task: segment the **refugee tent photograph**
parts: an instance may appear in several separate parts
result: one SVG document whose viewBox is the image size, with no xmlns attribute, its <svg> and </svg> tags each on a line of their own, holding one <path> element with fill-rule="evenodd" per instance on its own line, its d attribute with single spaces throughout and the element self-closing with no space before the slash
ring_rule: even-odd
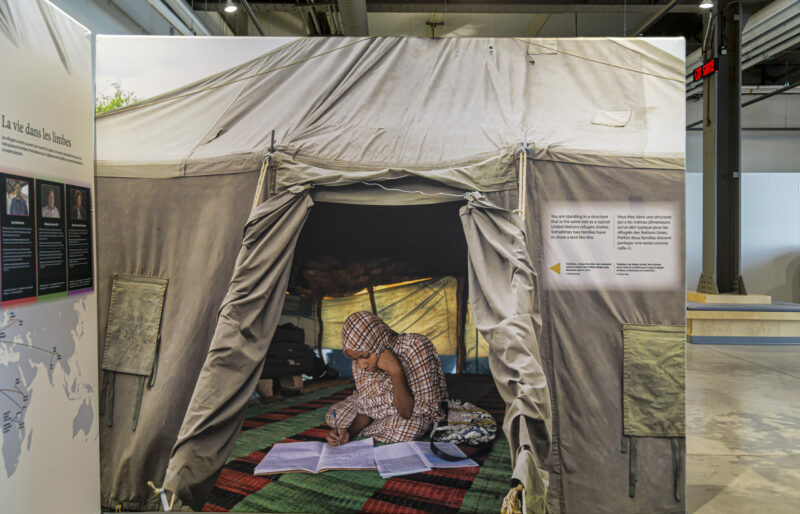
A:
<svg viewBox="0 0 800 514">
<path fill-rule="evenodd" d="M 95 192 L 101 386 L 101 505 L 111 511 L 376 512 L 683 512 L 685 467 L 684 50 L 683 38 L 245 38 L 97 37 L 96 85 L 115 83 L 135 101 L 97 114 Z M 408 437 L 435 451 L 440 429 L 460 436 L 452 439 L 470 462 L 388 477 L 378 469 L 258 473 L 259 468 L 281 444 L 320 442 L 328 452 L 332 406 L 341 415 L 364 373 L 347 339 L 354 315 L 375 321 L 389 341 L 424 341 L 441 368 L 445 416 Z M 482 436 L 478 442 L 453 429 L 459 421 Z M 375 461 L 385 441 L 375 439 Z"/>
</svg>

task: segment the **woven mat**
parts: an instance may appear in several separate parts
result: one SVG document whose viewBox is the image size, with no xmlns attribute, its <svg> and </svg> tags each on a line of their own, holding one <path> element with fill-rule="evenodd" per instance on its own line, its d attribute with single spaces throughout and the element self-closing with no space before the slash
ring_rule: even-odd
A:
<svg viewBox="0 0 800 514">
<path fill-rule="evenodd" d="M 328 513 L 363 512 L 400 513 L 499 512 L 503 498 L 508 491 L 511 470 L 509 447 L 501 431 L 490 453 L 475 458 L 480 468 L 439 469 L 384 480 L 376 471 L 330 471 L 318 474 L 290 473 L 261 476 L 253 476 L 254 469 L 275 442 L 310 441 L 323 441 L 328 430 L 323 418 L 330 406 L 349 395 L 353 391 L 352 383 L 330 387 L 267 405 L 248 408 L 245 421 L 231 456 L 221 472 L 203 511 L 210 512 L 283 512 Z M 501 426 L 503 417 L 504 405 L 495 388 L 491 387 L 476 404 L 490 411 Z M 463 451 L 469 455 L 471 448 L 462 446 Z"/>
</svg>

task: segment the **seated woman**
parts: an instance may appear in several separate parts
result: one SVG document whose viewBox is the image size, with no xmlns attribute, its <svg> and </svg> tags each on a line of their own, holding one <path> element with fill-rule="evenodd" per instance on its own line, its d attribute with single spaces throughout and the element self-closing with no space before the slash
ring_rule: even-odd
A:
<svg viewBox="0 0 800 514">
<path fill-rule="evenodd" d="M 326 423 L 332 428 L 326 439 L 332 445 L 342 444 L 359 435 L 388 443 L 420 439 L 445 415 L 439 403 L 447 397 L 446 382 L 438 354 L 430 340 L 419 334 L 398 334 L 371 312 L 362 311 L 349 315 L 342 329 L 342 341 L 345 354 L 353 360 L 352 367 L 356 390 L 352 395 L 332 407 L 326 415 Z"/>
</svg>

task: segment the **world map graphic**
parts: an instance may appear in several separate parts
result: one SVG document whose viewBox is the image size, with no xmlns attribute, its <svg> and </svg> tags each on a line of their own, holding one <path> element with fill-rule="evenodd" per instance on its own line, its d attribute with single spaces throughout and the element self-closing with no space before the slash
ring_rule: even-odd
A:
<svg viewBox="0 0 800 514">
<path fill-rule="evenodd" d="M 37 427 L 26 419 L 27 412 L 41 394 L 36 388 L 47 387 L 58 392 L 74 413 L 71 426 L 72 438 L 88 437 L 96 417 L 93 402 L 93 386 L 84 380 L 76 356 L 82 347 L 88 349 L 93 343 L 86 338 L 86 297 L 40 303 L 36 305 L 35 316 L 26 314 L 26 309 L 0 311 L 0 414 L 2 426 L 2 457 L 5 476 L 12 477 L 25 455 L 36 442 L 35 436 Z"/>
</svg>

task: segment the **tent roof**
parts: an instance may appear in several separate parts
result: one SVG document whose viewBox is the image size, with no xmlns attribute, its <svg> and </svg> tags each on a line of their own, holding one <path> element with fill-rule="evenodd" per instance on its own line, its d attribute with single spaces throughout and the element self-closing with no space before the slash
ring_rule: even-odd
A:
<svg viewBox="0 0 800 514">
<path fill-rule="evenodd" d="M 590 164 L 683 169 L 683 132 L 664 128 L 684 123 L 684 111 L 674 112 L 675 98 L 684 92 L 683 62 L 643 39 L 532 39 L 450 38 L 438 39 L 381 37 L 373 38 L 304 38 L 223 72 L 165 94 L 100 116 L 97 121 L 97 175 L 153 178 L 257 171 L 269 150 L 274 129 L 278 188 L 298 183 L 341 183 L 418 176 L 461 190 L 501 190 L 515 188 L 514 152 L 526 136 L 538 157 Z"/>
</svg>

